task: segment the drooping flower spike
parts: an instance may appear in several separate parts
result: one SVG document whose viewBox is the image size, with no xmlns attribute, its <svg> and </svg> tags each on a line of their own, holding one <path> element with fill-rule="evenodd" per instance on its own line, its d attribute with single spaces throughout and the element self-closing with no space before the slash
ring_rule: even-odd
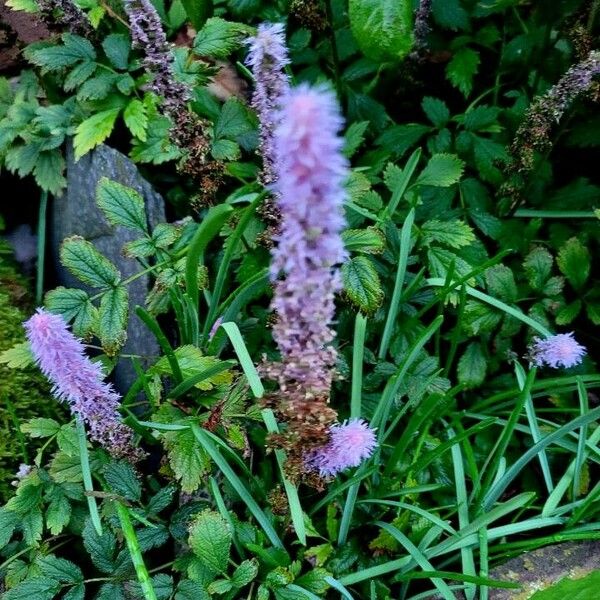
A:
<svg viewBox="0 0 600 600">
<path fill-rule="evenodd" d="M 110 384 L 104 381 L 104 375 L 100 364 L 92 362 L 86 354 L 83 343 L 72 334 L 62 317 L 40 308 L 24 325 L 32 353 L 42 372 L 53 385 L 52 393 L 58 399 L 68 403 L 73 414 L 82 419 L 89 426 L 90 438 L 104 447 L 115 457 L 136 460 L 142 456 L 142 452 L 133 446 L 133 431 L 122 423 L 118 412 L 120 397 Z"/>
<path fill-rule="evenodd" d="M 581 363 L 584 355 L 586 354 L 586 349 L 575 340 L 573 332 L 570 333 L 554 335 L 545 339 L 535 338 L 529 350 L 530 356 L 533 363 L 539 367 L 544 366 L 548 366 L 552 368 L 557 368 L 561 367 L 568 368 L 575 366 Z"/>
<path fill-rule="evenodd" d="M 330 441 L 325 445 L 309 453 L 306 460 L 308 467 L 317 471 L 323 476 L 335 476 L 349 468 L 358 466 L 365 460 L 371 456 L 377 444 L 374 430 L 362 419 L 353 419 L 347 422 L 330 426 Z"/>
</svg>

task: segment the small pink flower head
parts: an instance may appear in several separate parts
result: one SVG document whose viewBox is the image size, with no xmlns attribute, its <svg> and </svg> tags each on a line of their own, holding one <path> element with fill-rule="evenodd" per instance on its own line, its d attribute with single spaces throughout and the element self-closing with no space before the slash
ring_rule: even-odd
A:
<svg viewBox="0 0 600 600">
<path fill-rule="evenodd" d="M 558 334 L 545 339 L 535 338 L 530 350 L 532 361 L 535 365 L 540 367 L 546 365 L 553 368 L 557 368 L 561 367 L 568 368 L 572 367 L 581 363 L 583 357 L 586 353 L 586 349 L 575 340 L 573 332 L 565 334 Z"/>
<path fill-rule="evenodd" d="M 330 441 L 324 446 L 312 452 L 306 460 L 307 466 L 312 469 L 317 470 L 323 476 L 335 476 L 346 469 L 359 466 L 362 462 L 371 456 L 377 444 L 374 430 L 362 419 L 353 419 L 340 424 L 336 424 L 330 427 Z"/>
<path fill-rule="evenodd" d="M 216 334 L 223 323 L 223 317 L 218 317 L 213 324 L 210 330 L 209 335 L 209 341 L 213 339 Z"/>
</svg>

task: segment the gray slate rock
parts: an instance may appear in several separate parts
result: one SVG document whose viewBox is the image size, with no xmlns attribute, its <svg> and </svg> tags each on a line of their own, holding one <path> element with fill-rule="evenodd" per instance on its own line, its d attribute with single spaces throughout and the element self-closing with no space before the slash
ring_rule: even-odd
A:
<svg viewBox="0 0 600 600">
<path fill-rule="evenodd" d="M 60 243 L 68 236 L 79 235 L 92 242 L 101 253 L 114 263 L 121 272 L 124 279 L 138 272 L 141 268 L 137 261 L 123 257 L 122 252 L 123 245 L 139 236 L 132 231 L 122 227 L 114 227 L 109 224 L 95 202 L 97 184 L 103 176 L 135 189 L 144 197 L 150 227 L 165 221 L 164 200 L 140 174 L 134 163 L 122 153 L 105 145 L 101 145 L 75 163 L 72 146 L 67 149 L 67 187 L 62 196 L 55 198 L 52 203 L 51 226 L 51 246 L 59 284 L 69 287 L 86 287 L 60 264 L 59 255 Z M 127 331 L 128 337 L 123 352 L 147 357 L 145 362 L 159 355 L 159 348 L 154 337 L 133 312 L 131 312 Z M 116 388 L 123 394 L 137 377 L 130 361 L 123 359 L 119 363 L 114 372 Z M 131 308 L 144 304 L 146 294 L 150 288 L 150 279 L 146 275 L 128 285 Z"/>
</svg>

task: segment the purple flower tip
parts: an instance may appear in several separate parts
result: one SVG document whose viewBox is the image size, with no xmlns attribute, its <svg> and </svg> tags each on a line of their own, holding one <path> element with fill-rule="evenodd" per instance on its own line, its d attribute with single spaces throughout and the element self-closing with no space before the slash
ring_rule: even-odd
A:
<svg viewBox="0 0 600 600">
<path fill-rule="evenodd" d="M 374 430 L 362 419 L 353 419 L 340 424 L 334 424 L 330 429 L 330 441 L 324 446 L 311 452 L 306 461 L 308 467 L 319 472 L 323 476 L 334 476 L 349 468 L 359 466 L 363 461 L 371 456 L 377 444 Z"/>
<path fill-rule="evenodd" d="M 535 338 L 530 350 L 531 357 L 534 364 L 540 367 L 546 365 L 553 368 L 557 368 L 561 367 L 568 368 L 572 367 L 581 363 L 583 357 L 586 353 L 586 349 L 575 340 L 573 332 L 564 334 L 558 334 L 545 339 Z"/>
</svg>

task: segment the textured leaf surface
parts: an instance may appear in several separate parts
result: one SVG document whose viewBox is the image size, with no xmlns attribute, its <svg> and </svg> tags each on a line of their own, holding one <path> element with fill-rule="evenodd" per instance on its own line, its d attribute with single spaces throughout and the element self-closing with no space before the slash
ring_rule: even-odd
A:
<svg viewBox="0 0 600 600">
<path fill-rule="evenodd" d="M 190 527 L 190 532 L 189 543 L 195 555 L 207 566 L 214 571 L 221 573 L 227 569 L 232 538 L 231 532 L 227 523 L 219 513 L 211 510 L 205 510 L 199 514 Z"/>
</svg>

